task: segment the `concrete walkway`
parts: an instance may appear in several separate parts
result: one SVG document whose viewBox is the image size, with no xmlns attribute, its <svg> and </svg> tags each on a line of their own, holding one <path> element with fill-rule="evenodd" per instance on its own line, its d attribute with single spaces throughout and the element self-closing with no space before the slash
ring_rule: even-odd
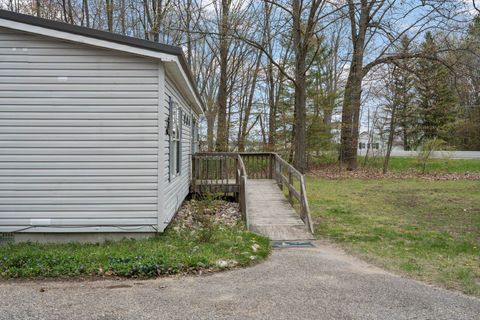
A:
<svg viewBox="0 0 480 320">
<path fill-rule="evenodd" d="M 313 239 L 313 237 L 304 223 L 280 190 L 275 181 L 264 179 L 260 180 L 250 179 L 247 183 L 248 219 L 249 230 L 266 236 L 273 240 L 298 240 Z"/>
<path fill-rule="evenodd" d="M 277 249 L 270 259 L 254 267 L 205 276 L 138 281 L 133 280 L 80 282 L 0 282 L 0 319 L 10 320 L 45 319 L 104 319 L 277 319 L 432 319 L 439 320 L 480 319 L 480 300 L 459 293 L 437 288 L 390 274 L 350 256 L 328 244 L 316 243 L 316 248 Z"/>
</svg>

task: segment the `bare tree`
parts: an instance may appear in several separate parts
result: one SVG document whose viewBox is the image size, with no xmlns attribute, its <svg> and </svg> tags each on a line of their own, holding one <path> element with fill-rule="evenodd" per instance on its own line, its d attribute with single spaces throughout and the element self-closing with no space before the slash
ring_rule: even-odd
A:
<svg viewBox="0 0 480 320">
<path fill-rule="evenodd" d="M 291 7 L 275 1 L 265 0 L 265 1 L 274 5 L 284 11 L 288 18 L 292 20 L 291 27 L 291 31 L 294 56 L 293 73 L 279 65 L 274 56 L 259 43 L 251 38 L 243 38 L 244 41 L 263 51 L 266 56 L 279 71 L 289 80 L 293 83 L 295 92 L 294 113 L 294 139 L 293 143 L 294 153 L 294 166 L 303 173 L 306 169 L 306 74 L 310 66 L 310 61 L 307 61 L 307 52 L 311 49 L 312 43 L 311 39 L 315 37 L 319 31 L 319 25 L 322 18 L 321 13 L 327 3 L 325 0 L 314 0 L 310 1 L 296 0 L 292 0 Z"/>
<path fill-rule="evenodd" d="M 480 4 L 477 4 L 476 0 L 472 0 L 472 3 L 475 10 L 480 14 Z"/>
<path fill-rule="evenodd" d="M 146 38 L 150 40 L 155 42 L 159 42 L 161 29 L 163 25 L 165 16 L 170 8 L 170 0 L 143 0 L 143 13 L 145 17 L 146 21 L 145 30 Z M 111 0 L 105 0 L 108 1 L 113 1 Z"/>
<path fill-rule="evenodd" d="M 231 0 L 221 0 L 220 8 L 218 8 L 219 19 L 219 62 L 220 74 L 219 87 L 217 95 L 218 114 L 216 149 L 218 151 L 228 151 L 228 140 L 227 117 L 227 101 L 228 97 L 227 88 L 227 80 L 228 64 L 230 23 L 229 18 L 231 7 Z"/>
<path fill-rule="evenodd" d="M 411 42 L 427 30 L 436 27 L 449 30 L 448 22 L 458 22 L 455 18 L 463 6 L 454 0 L 435 1 L 431 0 L 424 0 L 418 3 L 408 4 L 393 0 L 363 0 L 359 1 L 347 0 L 348 5 L 347 14 L 350 23 L 352 52 L 342 109 L 341 148 L 340 160 L 347 165 L 347 169 L 354 171 L 357 167 L 357 149 L 359 130 L 362 84 L 364 77 L 374 68 L 383 64 L 395 63 L 395 61 L 420 57 L 421 53 L 392 53 L 391 51 L 401 40 L 403 36 L 410 33 Z M 374 53 L 366 56 L 366 52 Z M 365 62 L 365 57 L 371 61 Z"/>
<path fill-rule="evenodd" d="M 81 21 L 82 25 L 84 25 L 88 28 L 90 28 L 90 19 L 89 4 L 88 0 L 82 0 L 82 17 Z"/>
<path fill-rule="evenodd" d="M 72 5 L 71 0 L 62 0 L 63 18 L 64 22 L 72 24 L 74 24 L 73 13 Z"/>
<path fill-rule="evenodd" d="M 113 0 L 105 0 L 105 5 L 107 21 L 107 27 L 109 32 L 113 32 L 113 12 L 114 8 L 113 5 Z"/>
<path fill-rule="evenodd" d="M 35 0 L 35 14 L 37 17 L 41 17 L 41 1 L 39 0 Z"/>
</svg>

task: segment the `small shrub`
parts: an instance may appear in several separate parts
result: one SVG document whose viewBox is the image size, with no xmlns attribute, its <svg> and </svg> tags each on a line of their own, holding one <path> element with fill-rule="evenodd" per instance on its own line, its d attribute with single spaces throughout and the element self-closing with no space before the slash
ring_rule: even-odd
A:
<svg viewBox="0 0 480 320">
<path fill-rule="evenodd" d="M 424 174 L 426 171 L 427 164 L 431 162 L 434 151 L 443 150 L 447 149 L 447 143 L 443 140 L 436 138 L 431 139 L 427 139 L 422 143 L 420 152 L 418 151 L 417 159 L 417 163 L 420 165 L 422 174 Z"/>
</svg>

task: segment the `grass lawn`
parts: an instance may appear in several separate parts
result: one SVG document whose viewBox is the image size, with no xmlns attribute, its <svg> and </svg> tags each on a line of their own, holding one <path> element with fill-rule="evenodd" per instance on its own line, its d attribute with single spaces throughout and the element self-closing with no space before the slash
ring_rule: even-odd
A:
<svg viewBox="0 0 480 320">
<path fill-rule="evenodd" d="M 239 266 L 246 266 L 264 259 L 269 253 L 269 240 L 246 231 L 242 225 L 230 225 L 209 224 L 208 227 L 192 229 L 172 226 L 164 233 L 154 238 L 142 240 L 127 240 L 97 244 L 38 244 L 28 243 L 0 246 L 0 278 L 14 278 L 108 276 L 137 277 L 142 278 L 181 273 L 196 273 L 200 271 L 212 271 Z"/>
<path fill-rule="evenodd" d="M 457 173 L 461 174 L 466 173 L 480 173 L 480 160 L 476 159 L 464 159 L 436 158 L 432 158 L 428 160 L 426 167 L 426 173 Z M 416 157 L 391 157 L 389 163 L 389 172 L 422 172 L 422 165 L 418 161 Z M 337 156 L 331 156 L 327 157 L 312 157 L 310 160 L 312 168 L 338 167 Z M 376 156 L 377 157 L 368 157 L 365 168 L 382 170 L 384 158 Z M 364 168 L 364 156 L 358 156 L 358 163 L 360 168 Z"/>
<path fill-rule="evenodd" d="M 476 159 L 451 159 L 447 158 L 435 159 L 431 158 L 426 167 L 426 172 L 447 173 L 457 173 L 476 172 L 480 172 L 480 160 Z M 389 164 L 389 170 L 394 171 L 410 171 L 412 170 L 421 171 L 421 165 L 415 157 L 391 157 Z M 380 170 L 383 166 L 383 158 L 377 158 L 369 158 L 367 162 L 367 167 L 379 168 Z M 359 157 L 359 164 L 363 165 L 364 161 L 364 157 Z"/>
<path fill-rule="evenodd" d="M 331 180 L 310 176 L 307 179 L 308 196 L 313 218 L 316 225 L 316 236 L 329 238 L 378 265 L 392 271 L 408 275 L 421 280 L 460 290 L 468 294 L 480 296 L 480 181 L 468 180 L 432 181 L 421 179 L 345 179 Z"/>
</svg>

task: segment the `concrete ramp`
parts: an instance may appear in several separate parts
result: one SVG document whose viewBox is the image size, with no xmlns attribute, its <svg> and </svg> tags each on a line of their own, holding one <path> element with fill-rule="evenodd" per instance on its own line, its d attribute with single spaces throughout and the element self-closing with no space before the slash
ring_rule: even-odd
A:
<svg viewBox="0 0 480 320">
<path fill-rule="evenodd" d="M 256 180 L 247 180 L 247 188 L 248 216 L 247 218 L 249 230 L 256 233 L 267 236 L 272 240 L 309 240 L 314 238 L 303 221 L 295 211 L 273 179 L 262 179 Z"/>
</svg>

